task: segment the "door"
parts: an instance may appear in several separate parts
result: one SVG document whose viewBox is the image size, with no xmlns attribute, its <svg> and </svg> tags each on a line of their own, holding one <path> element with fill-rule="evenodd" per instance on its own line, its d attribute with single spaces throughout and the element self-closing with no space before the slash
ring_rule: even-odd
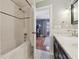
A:
<svg viewBox="0 0 79 59">
<path fill-rule="evenodd" d="M 36 32 L 36 38 L 34 42 L 35 45 L 34 50 L 35 53 L 34 54 L 35 59 L 51 59 L 53 58 L 53 52 L 51 54 L 51 49 L 52 51 L 51 46 L 51 45 L 54 46 L 50 43 L 53 43 L 50 41 L 52 41 L 51 37 L 52 31 L 51 33 L 52 25 L 51 27 L 52 23 L 51 25 L 52 21 L 51 23 L 50 9 L 50 5 L 42 7 L 39 8 L 36 8 L 36 19 L 35 20 L 36 24 L 35 22 Z M 53 47 L 52 46 L 52 48 L 53 48 Z M 51 58 L 51 57 L 52 57 L 52 58 Z"/>
</svg>

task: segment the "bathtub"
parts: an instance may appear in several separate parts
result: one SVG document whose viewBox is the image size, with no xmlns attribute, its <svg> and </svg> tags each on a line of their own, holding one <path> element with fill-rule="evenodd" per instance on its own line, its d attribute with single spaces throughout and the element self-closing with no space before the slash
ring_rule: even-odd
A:
<svg viewBox="0 0 79 59">
<path fill-rule="evenodd" d="M 6 54 L 1 56 L 0 59 L 32 59 L 30 58 L 31 56 L 31 46 L 29 41 L 28 40 L 21 45 L 10 52 L 9 52 Z"/>
</svg>

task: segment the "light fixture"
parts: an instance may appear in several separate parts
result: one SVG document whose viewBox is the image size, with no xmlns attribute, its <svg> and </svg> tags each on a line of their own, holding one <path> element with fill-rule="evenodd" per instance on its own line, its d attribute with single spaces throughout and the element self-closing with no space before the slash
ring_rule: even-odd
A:
<svg viewBox="0 0 79 59">
<path fill-rule="evenodd" d="M 65 9 L 64 12 L 65 15 L 69 13 L 71 11 L 69 9 Z"/>
</svg>

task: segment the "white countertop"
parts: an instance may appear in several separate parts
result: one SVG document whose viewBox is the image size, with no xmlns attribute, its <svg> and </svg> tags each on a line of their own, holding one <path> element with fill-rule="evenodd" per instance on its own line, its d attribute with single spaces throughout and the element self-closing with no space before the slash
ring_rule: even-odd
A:
<svg viewBox="0 0 79 59">
<path fill-rule="evenodd" d="M 55 36 L 57 40 L 65 51 L 65 52 L 69 54 L 69 56 L 73 59 L 78 59 L 78 37 L 74 37 L 70 36 L 71 37 L 65 36 L 63 36 L 59 35 L 61 36 L 56 35 Z"/>
</svg>

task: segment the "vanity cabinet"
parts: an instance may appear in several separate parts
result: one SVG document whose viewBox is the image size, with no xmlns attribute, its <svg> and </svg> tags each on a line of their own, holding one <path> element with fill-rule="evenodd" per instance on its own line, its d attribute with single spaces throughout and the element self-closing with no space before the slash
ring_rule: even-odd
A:
<svg viewBox="0 0 79 59">
<path fill-rule="evenodd" d="M 56 39 L 57 38 L 53 37 L 54 41 L 54 59 L 72 59 L 70 58 L 69 58 L 68 54 L 67 54 L 63 48 L 62 48 L 60 44 Z"/>
</svg>

